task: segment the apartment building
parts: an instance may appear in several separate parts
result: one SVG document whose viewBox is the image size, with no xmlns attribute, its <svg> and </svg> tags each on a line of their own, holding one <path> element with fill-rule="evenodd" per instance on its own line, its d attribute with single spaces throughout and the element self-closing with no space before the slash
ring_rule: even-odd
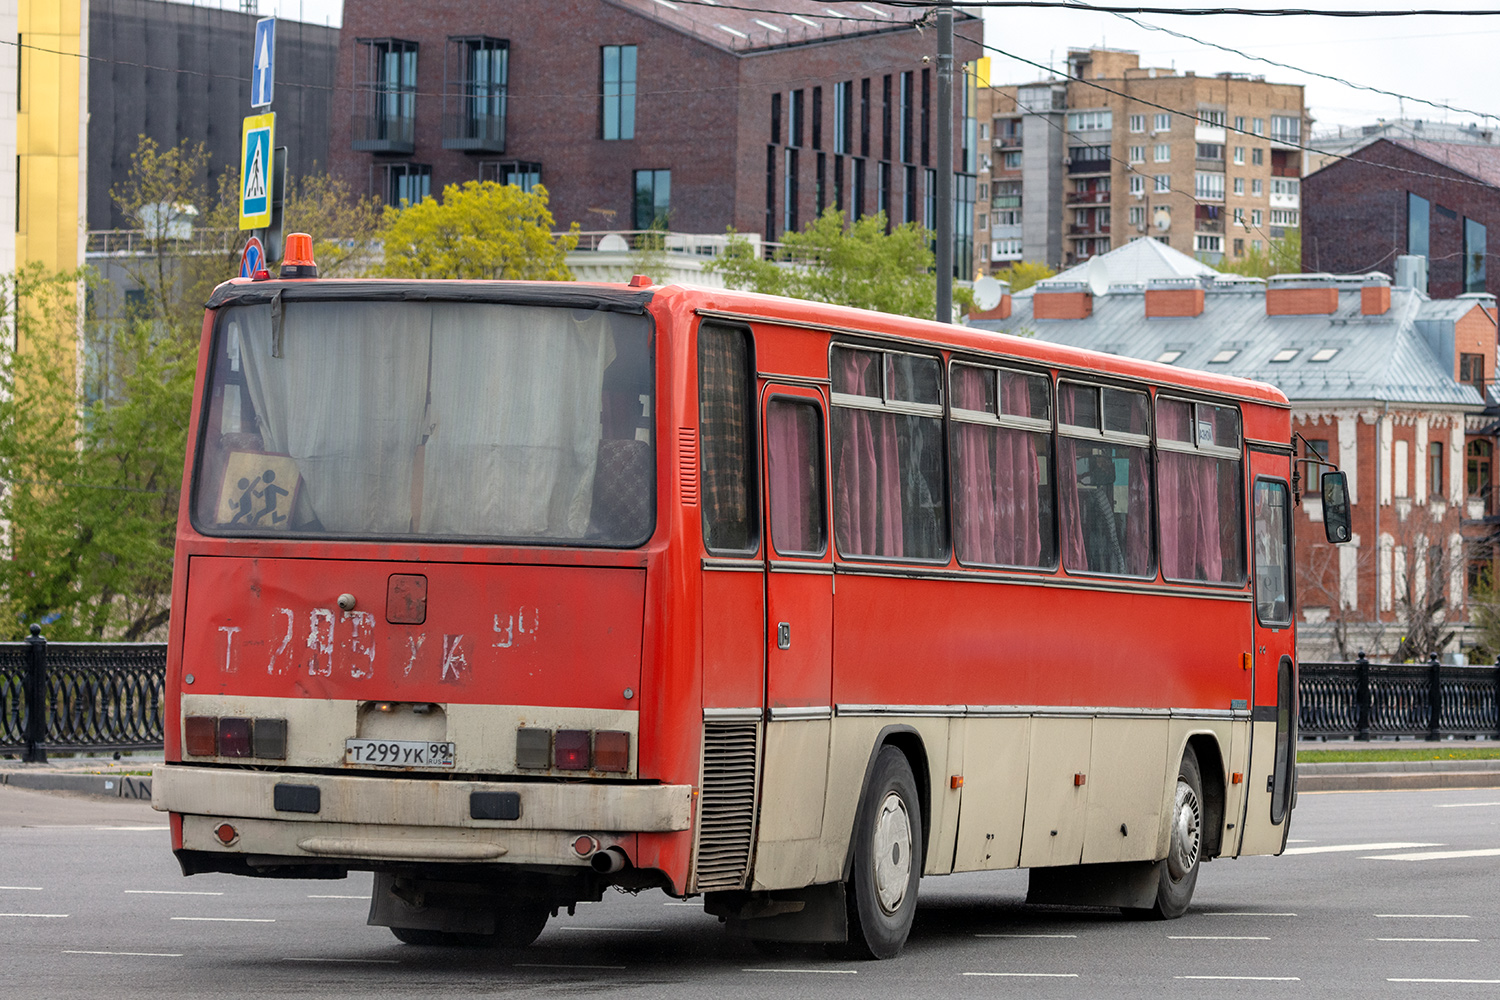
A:
<svg viewBox="0 0 1500 1000">
<path fill-rule="evenodd" d="M 1277 84 L 1243 74 L 1206 75 L 1140 66 L 1138 53 L 1105 49 L 1079 49 L 1068 53 L 1069 79 L 989 88 L 980 103 L 992 139 L 977 182 L 982 191 L 975 232 L 989 232 L 989 246 L 976 254 L 992 270 L 1021 259 L 1041 261 L 1053 267 L 1070 266 L 1137 238 L 1149 237 L 1212 262 L 1241 259 L 1300 225 L 1301 143 L 1310 126 L 1300 85 Z"/>
</svg>

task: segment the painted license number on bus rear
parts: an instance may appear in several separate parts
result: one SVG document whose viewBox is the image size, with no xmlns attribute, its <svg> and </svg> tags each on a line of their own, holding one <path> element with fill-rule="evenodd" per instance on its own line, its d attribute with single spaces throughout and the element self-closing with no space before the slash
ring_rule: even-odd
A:
<svg viewBox="0 0 1500 1000">
<path fill-rule="evenodd" d="M 346 763 L 371 766 L 406 767 L 420 766 L 433 767 L 453 767 L 455 763 L 455 744 L 451 742 L 433 742 L 363 739 L 346 739 Z"/>
</svg>

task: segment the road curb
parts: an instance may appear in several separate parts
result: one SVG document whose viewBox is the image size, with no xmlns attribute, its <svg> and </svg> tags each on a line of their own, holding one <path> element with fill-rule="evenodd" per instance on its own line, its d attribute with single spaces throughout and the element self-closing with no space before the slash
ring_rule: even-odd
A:
<svg viewBox="0 0 1500 1000">
<path fill-rule="evenodd" d="M 102 797 L 135 799 L 149 801 L 152 795 L 151 787 L 152 779 L 146 776 L 72 773 L 50 773 L 38 771 L 0 771 L 0 784 L 37 791 L 61 791 Z"/>
<path fill-rule="evenodd" d="M 1297 782 L 1298 792 L 1337 791 L 1422 790 L 1469 788 L 1500 788 L 1500 771 L 1453 771 L 1323 774 L 1305 774 L 1299 767 Z"/>
</svg>

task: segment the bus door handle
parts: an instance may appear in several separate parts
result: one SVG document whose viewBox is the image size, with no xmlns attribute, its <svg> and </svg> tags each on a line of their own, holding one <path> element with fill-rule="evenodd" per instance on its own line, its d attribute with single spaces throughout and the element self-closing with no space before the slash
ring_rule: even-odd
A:
<svg viewBox="0 0 1500 1000">
<path fill-rule="evenodd" d="M 786 622 L 780 622 L 777 627 L 777 645 L 778 649 L 785 650 L 789 649 L 791 641 L 790 634 L 790 623 Z"/>
</svg>

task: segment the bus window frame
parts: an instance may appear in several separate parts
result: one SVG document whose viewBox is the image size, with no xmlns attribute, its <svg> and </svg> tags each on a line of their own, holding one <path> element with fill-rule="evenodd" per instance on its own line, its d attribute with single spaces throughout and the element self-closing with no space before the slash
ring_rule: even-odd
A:
<svg viewBox="0 0 1500 1000">
<path fill-rule="evenodd" d="M 829 496 L 829 460 L 827 446 L 827 424 L 825 408 L 821 398 L 774 391 L 765 397 L 763 406 L 768 416 L 772 405 L 780 402 L 812 409 L 816 415 L 815 425 L 818 449 L 820 494 L 818 498 L 822 515 L 822 546 L 815 550 L 783 550 L 776 543 L 774 525 L 768 522 L 765 533 L 769 553 L 776 557 L 796 559 L 823 560 L 827 557 L 832 529 Z M 765 451 L 764 502 L 766 515 L 772 515 L 775 500 L 772 493 L 770 441 L 768 436 L 760 445 Z"/>
<path fill-rule="evenodd" d="M 1157 529 L 1156 477 L 1154 445 L 1155 410 L 1152 390 L 1158 388 L 1158 383 L 1115 382 L 1059 371 L 1053 385 L 1056 467 L 1062 469 L 1060 451 L 1061 441 L 1064 437 L 1097 443 L 1106 442 L 1144 449 L 1147 467 L 1148 527 L 1150 538 L 1148 544 L 1149 570 L 1142 574 L 1118 574 L 1082 569 L 1071 569 L 1062 561 L 1061 492 L 1060 470 L 1054 489 L 1057 494 L 1058 548 L 1058 563 L 1065 576 L 1138 581 L 1160 581 L 1159 554 L 1159 541 Z M 1142 435 L 1126 432 L 1105 430 L 1102 390 L 1107 389 L 1145 394 L 1147 433 Z M 1061 416 L 1061 387 L 1064 382 L 1099 389 L 1099 429 L 1063 423 Z M 1076 477 L 1077 473 L 1075 468 L 1069 474 Z"/>
<path fill-rule="evenodd" d="M 567 309 L 583 308 L 643 317 L 646 327 L 650 405 L 649 424 L 652 428 L 651 525 L 642 538 L 626 543 L 606 543 L 596 539 L 565 540 L 491 535 L 392 534 L 303 531 L 279 533 L 209 529 L 199 522 L 198 508 L 209 435 L 219 346 L 227 335 L 228 316 L 233 309 L 270 305 L 284 310 L 279 293 L 274 303 L 248 296 L 208 302 L 215 311 L 200 399 L 195 392 L 191 432 L 195 434 L 187 508 L 189 525 L 200 537 L 235 542 L 247 541 L 262 544 L 295 544 L 301 542 L 374 543 L 401 545 L 481 546 L 488 548 L 531 548 L 573 550 L 633 551 L 645 548 L 669 525 L 670 519 L 663 516 L 662 505 L 667 491 L 663 488 L 662 471 L 668 437 L 662 425 L 665 412 L 660 399 L 660 338 L 655 316 L 648 310 L 636 313 L 585 305 L 493 299 L 480 296 L 400 300 L 421 304 L 451 302 L 480 305 Z M 332 294 L 305 296 L 304 302 L 348 301 L 365 304 L 384 302 L 384 298 Z"/>
<path fill-rule="evenodd" d="M 1234 460 L 1240 464 L 1238 490 L 1242 498 L 1246 495 L 1248 456 L 1244 425 L 1243 408 L 1235 401 L 1194 396 L 1170 386 L 1159 386 L 1154 394 L 1152 409 L 1152 433 L 1156 450 Z M 1157 557 L 1162 581 L 1171 584 L 1211 587 L 1226 590 L 1245 591 L 1248 585 L 1253 591 L 1253 574 L 1250 555 L 1253 533 L 1244 529 L 1253 519 L 1253 512 L 1248 509 L 1241 514 L 1241 549 L 1243 576 L 1238 582 L 1212 581 L 1168 576 L 1160 565 L 1160 520 L 1159 489 L 1160 463 L 1153 458 L 1153 503 L 1158 521 L 1156 527 Z M 1234 410 L 1238 421 L 1239 449 L 1230 449 L 1219 445 L 1201 446 L 1197 444 L 1197 406 L 1215 406 Z M 1194 406 L 1191 415 L 1194 440 L 1189 442 L 1163 440 L 1156 432 L 1156 401 L 1162 399 Z"/>
<path fill-rule="evenodd" d="M 944 460 L 948 468 L 948 495 L 949 547 L 957 565 L 974 569 L 999 570 L 1055 575 L 1061 564 L 1061 556 L 1057 468 L 1057 405 L 1055 373 L 1050 369 L 1039 367 L 1032 368 L 1013 363 L 1009 358 L 980 358 L 956 352 L 949 357 L 945 372 L 947 382 L 948 418 L 944 425 L 948 449 Z M 988 427 L 998 427 L 1047 434 L 1051 452 L 1048 463 L 1049 483 L 1051 494 L 1051 526 L 1053 534 L 1053 558 L 1048 565 L 1038 566 L 971 561 L 959 556 L 954 538 L 953 498 L 956 492 L 955 471 L 952 456 L 953 425 L 962 423 Z M 959 408 L 952 404 L 952 385 L 953 369 L 960 366 L 1014 374 L 1045 379 L 1047 385 L 1048 419 L 999 414 L 998 383 L 996 414 Z"/>
<path fill-rule="evenodd" d="M 704 552 L 720 557 L 757 558 L 760 553 L 765 534 L 760 499 L 765 472 L 760 456 L 762 448 L 759 397 L 759 381 L 754 330 L 747 324 L 711 317 L 699 317 L 692 339 L 694 368 L 697 468 L 699 478 L 700 536 Z M 709 545 L 706 530 L 707 507 L 703 504 L 702 491 L 704 482 L 703 465 L 701 355 L 701 333 L 706 324 L 740 332 L 747 347 L 746 357 L 748 378 L 746 408 L 746 460 L 751 479 L 746 485 L 747 503 L 750 513 L 750 544 L 745 548 L 720 548 Z"/>
<path fill-rule="evenodd" d="M 1295 590 L 1296 575 L 1292 561 L 1294 557 L 1294 528 L 1291 510 L 1291 492 L 1289 483 L 1283 479 L 1267 475 L 1258 475 L 1252 480 L 1247 514 L 1251 529 L 1250 550 L 1252 558 L 1255 554 L 1254 534 L 1256 521 L 1254 507 L 1255 491 L 1262 482 L 1281 490 L 1286 501 L 1285 506 L 1287 513 L 1283 520 L 1283 540 L 1285 544 L 1286 568 L 1287 614 L 1285 620 L 1268 620 L 1261 617 L 1259 596 L 1255 583 L 1257 577 L 1258 563 L 1249 568 L 1251 601 L 1254 606 L 1256 623 L 1262 627 L 1275 630 L 1290 628 L 1294 625 L 1296 603 Z"/>
<path fill-rule="evenodd" d="M 828 393 L 827 406 L 829 479 L 827 485 L 830 504 L 829 530 L 833 540 L 833 551 L 839 560 L 855 563 L 905 564 L 940 569 L 954 564 L 950 486 L 948 398 L 946 382 L 945 350 L 940 346 L 925 344 L 914 345 L 905 340 L 895 342 L 835 336 L 829 339 L 826 358 Z M 930 557 L 895 556 L 845 553 L 838 542 L 837 504 L 833 499 L 837 489 L 837 476 L 832 449 L 833 414 L 838 407 L 909 416 L 936 418 L 939 422 L 941 445 L 940 450 L 943 524 L 945 545 L 941 555 Z M 938 404 L 886 400 L 889 386 L 887 359 L 891 355 L 904 355 L 937 361 L 938 367 Z M 864 351 L 881 355 L 880 398 L 834 391 L 832 353 L 839 349 Z M 913 350 L 915 345 L 928 350 Z"/>
</svg>

